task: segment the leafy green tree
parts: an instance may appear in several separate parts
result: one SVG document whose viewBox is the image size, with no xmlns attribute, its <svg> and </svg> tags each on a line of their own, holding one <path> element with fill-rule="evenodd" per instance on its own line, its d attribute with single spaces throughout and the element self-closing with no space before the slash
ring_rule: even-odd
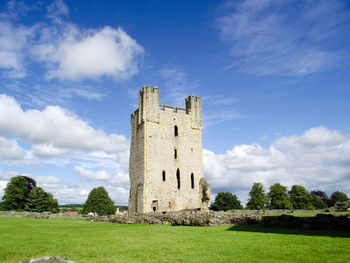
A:
<svg viewBox="0 0 350 263">
<path fill-rule="evenodd" d="M 33 179 L 27 176 L 23 176 L 24 178 L 27 182 L 27 190 L 25 192 L 25 196 L 27 199 L 31 191 L 35 186 L 36 188 L 36 181 Z"/>
<path fill-rule="evenodd" d="M 83 206 L 82 213 L 85 214 L 92 212 L 96 213 L 100 215 L 111 215 L 115 214 L 116 210 L 116 208 L 114 204 L 104 187 L 97 187 L 99 188 L 94 188 L 89 194 L 88 198 Z"/>
<path fill-rule="evenodd" d="M 315 209 L 323 209 L 327 208 L 327 206 L 318 195 L 310 194 L 311 200 L 311 202 Z"/>
<path fill-rule="evenodd" d="M 9 182 L 4 190 L 4 196 L 2 197 L 3 203 L 2 205 L 4 210 L 23 210 L 25 207 L 26 200 L 27 196 L 26 195 L 28 190 L 27 185 L 27 180 L 22 176 L 16 176 L 11 178 L 10 182 Z"/>
<path fill-rule="evenodd" d="M 38 187 L 34 187 L 31 191 L 27 200 L 27 202 L 25 206 L 25 210 L 33 212 L 41 212 L 48 211 L 54 213 L 58 213 L 59 209 L 57 200 L 53 198 L 52 194 L 45 192 L 42 188 Z"/>
<path fill-rule="evenodd" d="M 262 184 L 260 183 L 254 183 L 250 192 L 249 193 L 250 198 L 249 199 L 247 204 L 247 208 L 251 210 L 258 210 L 264 208 L 265 204 L 266 206 L 267 198 L 265 194 L 265 191 Z"/>
<path fill-rule="evenodd" d="M 225 192 L 219 192 L 215 198 L 215 199 L 214 203 L 211 204 L 210 209 L 216 211 L 221 211 L 221 210 L 225 211 L 235 209 L 243 209 L 243 205 L 242 207 L 240 200 L 236 197 L 238 196 L 231 194 L 233 193 Z"/>
<path fill-rule="evenodd" d="M 330 200 L 331 198 L 331 206 L 333 206 L 337 203 L 335 202 L 344 202 L 348 200 L 349 200 L 349 199 L 345 193 L 338 191 L 337 191 L 332 194 Z"/>
<path fill-rule="evenodd" d="M 320 197 L 320 198 L 327 207 L 333 206 L 331 204 L 331 201 L 327 194 L 323 191 L 317 190 L 313 191 L 311 191 L 311 194 Z"/>
<path fill-rule="evenodd" d="M 270 187 L 270 191 L 268 194 L 269 204 L 269 208 L 272 209 L 292 209 L 292 205 L 288 197 L 287 191 L 287 187 L 284 186 L 278 183 L 276 183 Z"/>
<path fill-rule="evenodd" d="M 294 209 L 298 209 L 311 210 L 315 209 L 313 205 L 312 204 L 311 196 L 309 192 L 302 186 L 298 185 L 293 185 L 289 193 L 291 203 Z"/>
</svg>

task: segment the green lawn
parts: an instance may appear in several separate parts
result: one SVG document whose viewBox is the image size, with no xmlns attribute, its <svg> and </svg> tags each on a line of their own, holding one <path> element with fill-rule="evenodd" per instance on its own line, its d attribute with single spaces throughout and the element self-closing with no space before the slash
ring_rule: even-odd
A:
<svg viewBox="0 0 350 263">
<path fill-rule="evenodd" d="M 169 225 L 127 225 L 99 222 L 93 222 L 78 220 L 18 218 L 0 217 L 0 262 L 15 262 L 32 257 L 53 256 L 63 256 L 78 263 L 97 262 L 170 262 L 350 262 L 350 232 L 328 231 L 314 231 L 264 228 L 257 226 L 186 227 L 173 227 Z"/>
</svg>

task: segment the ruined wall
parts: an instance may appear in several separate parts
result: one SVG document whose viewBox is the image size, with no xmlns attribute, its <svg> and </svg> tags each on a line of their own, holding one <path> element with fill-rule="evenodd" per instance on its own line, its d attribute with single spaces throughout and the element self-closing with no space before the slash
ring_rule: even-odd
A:
<svg viewBox="0 0 350 263">
<path fill-rule="evenodd" d="M 207 209 L 207 196 L 203 198 L 203 193 L 211 195 L 210 185 L 204 192 L 199 182 L 203 176 L 202 147 L 201 132 L 202 128 L 201 109 L 201 101 L 200 97 L 187 96 L 186 101 L 186 108 L 176 108 L 166 105 L 162 107 L 159 103 L 159 91 L 157 87 L 144 86 L 140 91 L 139 108 L 132 115 L 132 139 L 130 153 L 130 189 L 129 212 L 176 211 L 187 209 Z"/>
</svg>

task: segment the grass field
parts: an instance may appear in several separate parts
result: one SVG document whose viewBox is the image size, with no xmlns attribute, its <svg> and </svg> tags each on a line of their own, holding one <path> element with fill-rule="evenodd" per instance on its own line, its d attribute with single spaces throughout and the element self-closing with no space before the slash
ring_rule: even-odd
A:
<svg viewBox="0 0 350 263">
<path fill-rule="evenodd" d="M 0 262 L 16 262 L 33 257 L 52 256 L 62 256 L 79 263 L 98 262 L 350 262 L 350 232 L 330 231 L 320 231 L 264 228 L 257 226 L 186 227 L 173 227 L 169 225 L 126 225 L 101 222 L 93 222 L 78 220 L 44 219 L 0 217 Z"/>
</svg>

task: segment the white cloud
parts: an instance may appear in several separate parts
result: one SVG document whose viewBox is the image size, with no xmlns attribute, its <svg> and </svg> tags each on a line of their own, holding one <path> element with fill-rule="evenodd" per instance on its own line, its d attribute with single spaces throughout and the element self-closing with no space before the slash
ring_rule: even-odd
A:
<svg viewBox="0 0 350 263">
<path fill-rule="evenodd" d="M 124 79 L 130 77 L 138 72 L 139 63 L 142 59 L 145 50 L 132 38 L 124 31 L 120 28 L 112 28 L 107 26 L 99 29 L 81 28 L 64 20 L 69 15 L 69 10 L 66 4 L 61 0 L 57 0 L 47 7 L 48 16 L 51 22 L 40 21 L 30 26 L 23 26 L 15 13 L 14 7 L 21 10 L 24 8 L 17 5 L 8 5 L 6 12 L 0 14 L 0 67 L 6 77 L 21 78 L 26 77 L 28 65 L 38 62 L 42 62 L 47 71 L 46 75 L 47 79 L 56 78 L 64 80 L 95 79 L 102 77 L 111 77 L 114 79 Z M 32 8 L 27 7 L 26 12 Z M 83 97 L 87 94 L 81 94 Z"/>
<path fill-rule="evenodd" d="M 252 0 L 245 0 L 233 4 L 226 8 L 227 13 L 218 18 L 218 24 L 222 39 L 230 44 L 229 57 L 231 61 L 230 66 L 236 70 L 256 75 L 266 75 L 277 74 L 302 76 L 316 72 L 321 72 L 333 67 L 339 62 L 348 60 L 349 54 L 344 44 L 339 42 L 337 36 L 350 34 L 347 26 L 349 22 L 349 13 L 346 13 L 343 1 L 304 1 L 297 5 L 292 1 L 284 1 L 266 0 L 262 1 Z"/>
<path fill-rule="evenodd" d="M 48 74 L 48 78 L 72 79 L 93 78 L 98 78 L 103 76 L 107 76 L 115 78 L 127 78 L 138 72 L 138 59 L 143 55 L 144 51 L 142 47 L 136 43 L 136 41 L 126 34 L 121 28 L 115 29 L 109 27 L 105 27 L 100 30 L 83 30 L 78 28 L 73 25 L 69 25 L 65 30 L 65 34 L 63 38 L 53 42 L 53 36 L 49 36 L 48 41 L 34 47 L 33 52 L 41 61 L 46 62 L 49 69 Z"/>
<path fill-rule="evenodd" d="M 5 159 L 22 159 L 25 155 L 26 153 L 24 149 L 18 145 L 18 143 L 14 140 L 8 140 L 3 137 L 0 136 L 0 157 L 4 158 Z"/>
<path fill-rule="evenodd" d="M 63 182 L 58 178 L 54 176 L 36 176 L 35 179 L 37 183 L 37 186 L 42 187 L 46 191 L 52 194 L 57 199 L 60 204 L 73 203 L 84 203 L 86 200 L 91 187 L 92 186 L 82 185 L 70 184 Z"/>
<path fill-rule="evenodd" d="M 15 176 L 18 174 L 15 172 L 5 172 L 1 170 L 0 171 L 0 180 L 4 181 L 8 181 L 11 177 Z"/>
<path fill-rule="evenodd" d="M 116 173 L 112 173 L 108 172 L 105 170 L 100 170 L 96 171 L 87 169 L 81 166 L 75 166 L 74 169 L 79 175 L 82 180 L 85 181 L 101 181 L 105 182 L 106 185 L 117 186 L 125 189 L 125 190 L 129 189 L 129 174 L 120 172 Z"/>
<path fill-rule="evenodd" d="M 103 176 L 100 178 L 99 185 L 85 184 L 71 184 L 63 182 L 56 177 L 52 176 L 39 176 L 34 178 L 37 182 L 37 185 L 43 188 L 44 190 L 53 194 L 54 198 L 57 198 L 60 204 L 73 203 L 79 203 L 81 204 L 85 202 L 91 190 L 96 187 L 101 186 L 105 187 L 112 200 L 119 204 L 124 204 L 124 205 L 128 203 L 129 187 L 122 184 L 111 184 L 109 180 L 103 183 L 104 178 L 103 177 L 107 178 L 109 176 Z M 76 169 L 85 174 L 88 173 L 91 178 L 90 179 L 97 180 L 91 171 L 79 168 Z M 95 175 L 99 173 L 101 172 L 96 172 Z"/>
<path fill-rule="evenodd" d="M 129 144 L 125 137 L 120 135 L 114 134 L 107 135 L 101 130 L 97 130 L 90 126 L 87 122 L 82 120 L 77 116 L 72 113 L 57 106 L 48 106 L 42 111 L 32 109 L 24 111 L 14 98 L 4 95 L 0 95 L 0 128 L 0 135 L 7 135 L 16 136 L 25 141 L 32 143 L 34 154 L 41 156 L 50 156 L 65 153 L 70 150 L 93 151 L 103 151 L 109 153 L 114 153 L 123 152 L 128 150 Z"/>
<path fill-rule="evenodd" d="M 208 150 L 204 150 L 203 153 L 205 172 L 205 176 L 212 185 L 215 192 L 222 191 L 229 191 L 239 194 L 242 201 L 246 200 L 249 190 L 254 182 L 259 182 L 263 183 L 266 189 L 274 183 L 278 182 L 290 187 L 294 184 L 304 185 L 308 190 L 320 189 L 331 193 L 337 190 L 343 191 L 350 196 L 350 136 L 324 127 L 317 127 L 311 129 L 300 135 L 282 137 L 274 142 L 269 148 L 264 148 L 257 144 L 247 145 L 239 145 L 228 151 L 224 154 L 216 154 Z"/>
<path fill-rule="evenodd" d="M 69 9 L 67 5 L 65 4 L 63 0 L 57 0 L 47 7 L 48 18 L 49 17 L 57 21 L 57 18 L 58 20 L 60 16 L 63 16 L 68 17 L 69 13 Z"/>
<path fill-rule="evenodd" d="M 26 70 L 25 53 L 24 55 L 25 50 L 28 46 L 29 39 L 33 33 L 33 28 L 22 26 L 16 26 L 11 23 L 0 20 L 0 68 L 5 70 L 4 74 L 8 77 L 17 78 L 21 78 L 26 76 Z"/>
<path fill-rule="evenodd" d="M 106 172 L 105 170 L 95 171 L 87 170 L 79 166 L 76 166 L 74 169 L 80 176 L 83 180 L 109 180 L 111 179 L 111 175 Z"/>
</svg>

